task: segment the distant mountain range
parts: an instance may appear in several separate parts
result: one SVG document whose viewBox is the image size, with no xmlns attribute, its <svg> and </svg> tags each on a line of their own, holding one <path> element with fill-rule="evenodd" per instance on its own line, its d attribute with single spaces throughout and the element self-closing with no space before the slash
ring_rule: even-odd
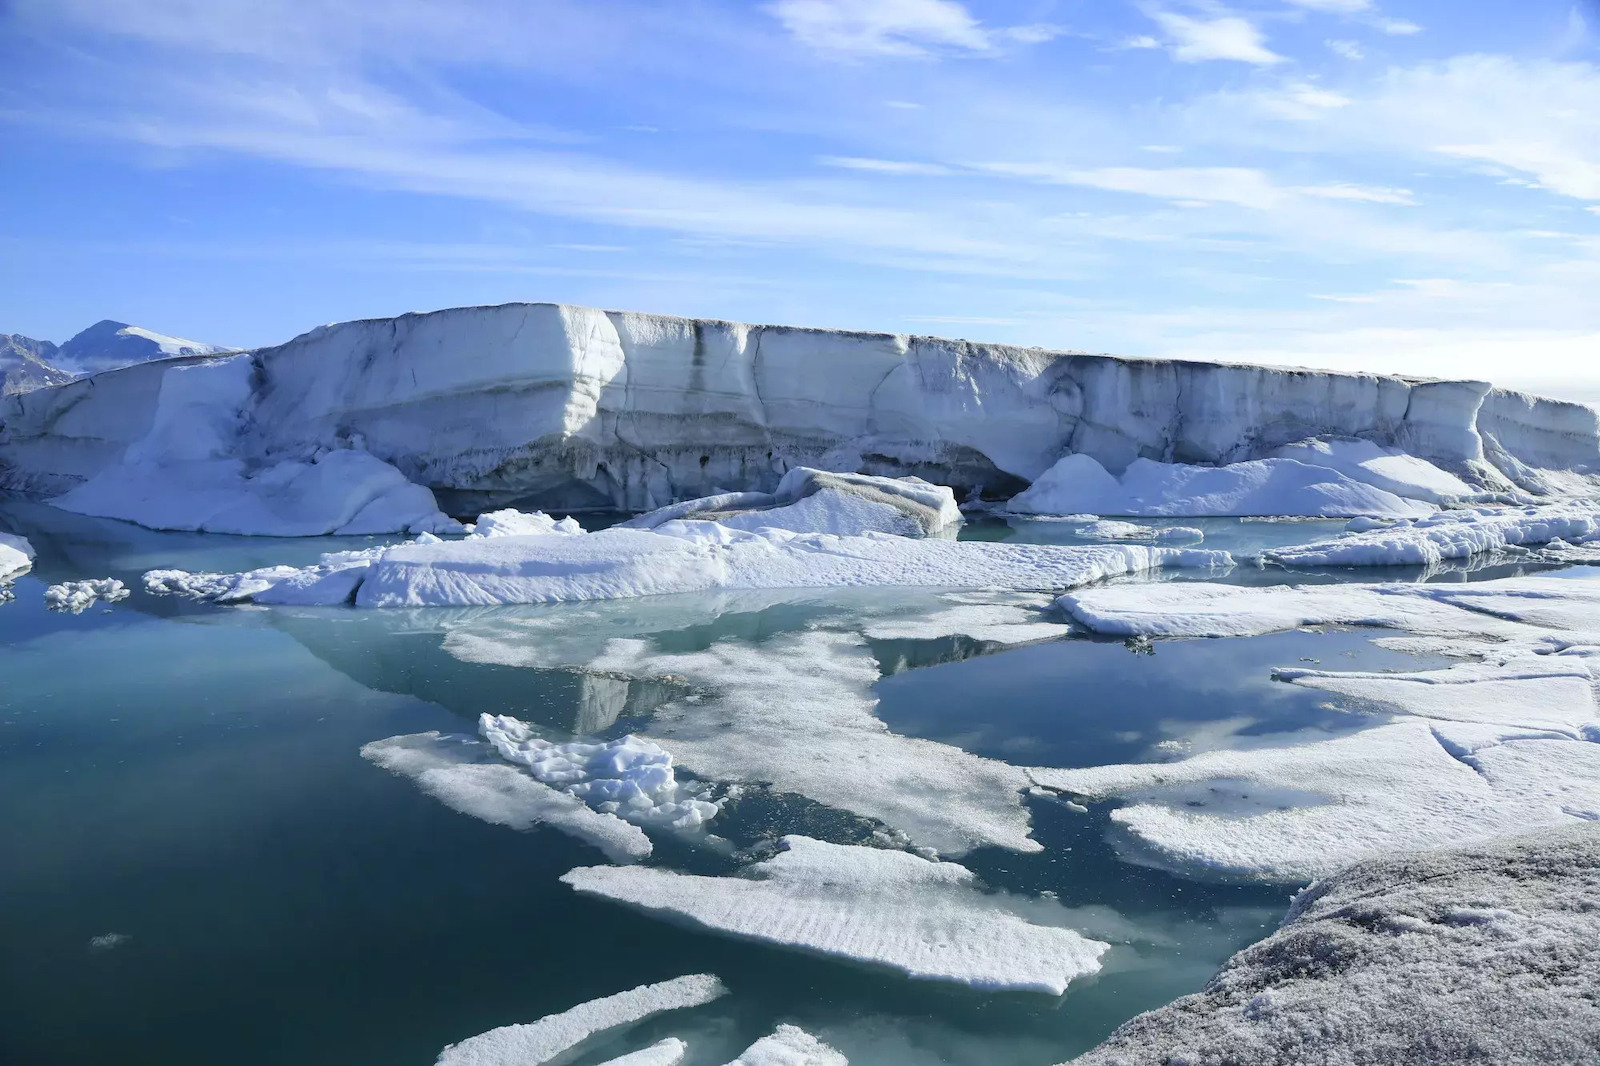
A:
<svg viewBox="0 0 1600 1066">
<path fill-rule="evenodd" d="M 121 322 L 104 320 L 84 330 L 61 345 L 16 334 L 0 334 L 0 394 L 25 392 L 128 365 L 172 357 L 215 354 L 230 350 L 224 347 L 165 335 Z"/>
</svg>

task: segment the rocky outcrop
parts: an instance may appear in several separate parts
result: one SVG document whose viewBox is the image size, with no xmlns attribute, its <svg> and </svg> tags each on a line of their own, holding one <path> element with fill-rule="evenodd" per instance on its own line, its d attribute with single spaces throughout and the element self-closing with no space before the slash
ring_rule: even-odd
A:
<svg viewBox="0 0 1600 1066">
<path fill-rule="evenodd" d="M 1498 843 L 1370 861 L 1323 880 L 1300 893 L 1277 933 L 1234 956 L 1201 992 L 1125 1022 L 1102 1046 L 1072 1061 L 1071 1066 L 1396 1066 L 1472 1063 L 1518 1066 L 1600 1063 L 1600 826 L 1587 823 Z"/>
</svg>

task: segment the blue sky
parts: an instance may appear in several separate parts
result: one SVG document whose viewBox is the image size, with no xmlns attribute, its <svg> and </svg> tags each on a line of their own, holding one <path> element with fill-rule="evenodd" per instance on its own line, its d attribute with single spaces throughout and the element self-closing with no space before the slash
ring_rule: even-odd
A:
<svg viewBox="0 0 1600 1066">
<path fill-rule="evenodd" d="M 537 299 L 768 322 L 917 332 L 1137 355 L 1245 359 L 1600 387 L 1600 9 L 1592 0 L 1134 0 L 774 0 L 758 3 L 474 0 L 0 0 L 0 111 L 7 164 L 0 168 L 0 329 L 58 340 L 105 316 L 200 340 L 251 346 L 276 342 L 323 322 L 474 303 Z"/>
</svg>

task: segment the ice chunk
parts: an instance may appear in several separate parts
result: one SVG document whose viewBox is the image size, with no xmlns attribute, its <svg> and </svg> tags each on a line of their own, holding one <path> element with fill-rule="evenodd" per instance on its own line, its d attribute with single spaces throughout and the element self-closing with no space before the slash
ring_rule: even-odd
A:
<svg viewBox="0 0 1600 1066">
<path fill-rule="evenodd" d="M 81 613 L 101 601 L 108 603 L 117 602 L 128 597 L 130 593 L 122 581 L 113 578 L 84 580 L 51 585 L 45 591 L 44 596 L 48 609 L 75 614 Z"/>
<path fill-rule="evenodd" d="M 598 1066 L 678 1066 L 682 1061 L 687 1051 L 687 1045 L 678 1038 L 668 1037 L 647 1048 L 608 1060 Z"/>
<path fill-rule="evenodd" d="M 636 826 L 614 815 L 589 808 L 580 798 L 551 787 L 497 758 L 487 746 L 471 740 L 431 732 L 387 738 L 364 745 L 361 756 L 396 775 L 411 779 L 426 793 L 454 810 L 487 822 L 523 831 L 543 823 L 596 846 L 613 862 L 632 862 L 649 855 L 653 849 L 648 837 Z"/>
<path fill-rule="evenodd" d="M 1567 501 L 1528 507 L 1491 507 L 1442 512 L 1424 520 L 1346 534 L 1331 540 L 1274 549 L 1264 553 L 1268 559 L 1291 567 L 1429 565 L 1513 546 L 1542 545 L 1559 539 L 1572 544 L 1600 538 L 1600 503 Z"/>
<path fill-rule="evenodd" d="M 7 581 L 31 569 L 35 554 L 33 548 L 25 538 L 0 532 L 0 581 Z"/>
<path fill-rule="evenodd" d="M 631 735 L 613 741 L 556 743 L 539 738 L 526 724 L 510 716 L 480 714 L 479 732 L 503 759 L 527 769 L 536 780 L 580 799 L 600 811 L 616 815 L 639 825 L 686 829 L 698 828 L 715 817 L 721 806 L 677 781 L 672 756 L 658 745 Z"/>
<path fill-rule="evenodd" d="M 848 1066 L 848 1059 L 836 1050 L 798 1027 L 786 1024 L 779 1026 L 771 1035 L 761 1038 L 726 1066 Z"/>
<path fill-rule="evenodd" d="M 1019 794 L 1029 784 L 1024 770 L 937 742 L 895 734 L 873 714 L 879 666 L 858 634 L 820 630 L 783 635 L 758 643 L 726 640 L 698 653 L 660 654 L 641 641 L 616 640 L 604 656 L 588 664 L 591 670 L 637 676 L 676 676 L 706 688 L 715 698 L 687 698 L 659 707 L 644 733 L 665 743 L 679 763 L 705 779 L 761 783 L 877 820 L 944 854 L 960 854 L 976 846 L 995 845 L 1028 852 L 1041 850 L 1029 835 L 1029 818 Z"/>
<path fill-rule="evenodd" d="M 1088 511 L 1099 515 L 1200 517 L 1205 516 L 1262 516 L 1345 517 L 1365 515 L 1415 517 L 1433 513 L 1433 507 L 1351 479 L 1334 470 L 1289 459 L 1260 459 L 1213 468 L 1136 459 L 1118 479 L 1087 454 L 1075 453 L 1063 457 L 1026 490 L 1009 501 L 1005 509 L 1016 514 L 1070 514 Z"/>
<path fill-rule="evenodd" d="M 1129 836 L 1128 857 L 1166 867 L 1291 882 L 1322 876 L 1363 858 L 1417 849 L 1470 843 L 1600 816 L 1600 744 L 1561 739 L 1514 739 L 1515 730 L 1498 730 L 1507 739 L 1482 745 L 1464 760 L 1423 719 L 1405 718 L 1350 735 L 1282 747 L 1207 752 L 1179 762 L 1032 771 L 1040 785 L 1095 799 L 1122 798 L 1131 803 L 1110 813 L 1113 823 Z"/>
<path fill-rule="evenodd" d="M 1175 540 L 1198 541 L 1204 538 L 1203 531 L 1197 528 L 1178 526 L 1160 528 L 1113 520 L 1096 520 L 1074 530 L 1078 536 L 1105 540 L 1147 540 L 1170 541 Z"/>
<path fill-rule="evenodd" d="M 1437 504 L 1443 504 L 1480 499 L 1485 495 L 1454 475 L 1423 459 L 1407 454 L 1399 449 L 1382 447 L 1369 441 L 1355 438 L 1333 438 L 1329 439 L 1310 439 L 1276 449 L 1271 456 L 1335 470 L 1354 481 L 1361 482 L 1403 498 Z"/>
<path fill-rule="evenodd" d="M 468 539 L 478 539 L 509 536 L 523 536 L 553 534 L 579 534 L 585 532 L 575 518 L 569 517 L 557 520 L 541 511 L 521 512 L 511 507 L 480 515 L 469 534 Z"/>
<path fill-rule="evenodd" d="M 582 1004 L 559 1014 L 547 1016 L 534 1023 L 500 1027 L 443 1048 L 435 1066 L 540 1066 L 598 1032 L 631 1024 L 661 1012 L 704 1005 L 725 995 L 727 990 L 719 978 L 709 974 L 698 974 L 640 987 Z"/>
<path fill-rule="evenodd" d="M 953 605 L 925 615 L 872 622 L 864 630 L 864 635 L 873 640 L 927 640 L 950 636 L 964 636 L 975 640 L 1004 645 L 1014 645 L 1058 638 L 1072 632 L 1072 626 L 1045 618 L 1042 613 L 1052 603 L 1048 597 L 1013 594 L 1002 599 L 1000 594 L 989 594 L 980 600 L 967 600 L 958 594 L 943 597 Z"/>
<path fill-rule="evenodd" d="M 964 521 L 951 489 L 914 478 L 889 478 L 797 467 L 787 472 L 772 495 L 751 492 L 727 493 L 672 505 L 632 519 L 625 526 L 653 530 L 672 520 L 709 520 L 738 529 L 755 530 L 766 528 L 847 535 L 878 532 L 917 537 L 938 534 Z"/>
<path fill-rule="evenodd" d="M 747 868 L 741 877 L 705 877 L 646 867 L 584 867 L 569 872 L 562 879 L 580 892 L 604 897 L 731 935 L 894 968 L 914 978 L 950 981 L 980 988 L 1027 990 L 1060 995 L 1073 979 L 1098 971 L 1100 956 L 1110 947 L 1065 928 L 1036 924 L 1007 908 L 1005 899 L 983 893 L 971 871 L 955 863 L 930 861 L 905 852 L 827 843 L 800 836 L 784 837 L 785 852 Z"/>
</svg>

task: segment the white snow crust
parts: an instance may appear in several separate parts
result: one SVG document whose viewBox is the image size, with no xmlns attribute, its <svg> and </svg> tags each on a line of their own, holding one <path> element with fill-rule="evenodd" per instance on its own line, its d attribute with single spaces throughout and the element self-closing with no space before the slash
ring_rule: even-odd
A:
<svg viewBox="0 0 1600 1066">
<path fill-rule="evenodd" d="M 85 580 L 51 585 L 45 591 L 44 598 L 49 609 L 74 614 L 82 613 L 98 602 L 113 603 L 126 598 L 131 594 L 124 584 L 115 578 Z"/>
<path fill-rule="evenodd" d="M 1120 476 L 1113 475 L 1091 455 L 1079 453 L 1064 456 L 1025 491 L 1007 502 L 1006 511 L 1019 514 L 1067 515 L 1080 513 L 1152 517 L 1257 516 L 1346 517 L 1365 515 L 1416 517 L 1433 513 L 1434 507 L 1352 479 L 1339 471 L 1286 458 L 1259 459 L 1217 467 L 1163 463 L 1148 459 L 1134 460 Z"/>
<path fill-rule="evenodd" d="M 784 1024 L 778 1026 L 774 1032 L 754 1043 L 726 1066 L 848 1066 L 848 1059 L 835 1049 L 796 1026 Z"/>
<path fill-rule="evenodd" d="M 600 1031 L 631 1024 L 665 1011 L 701 1006 L 725 995 L 727 990 L 719 978 L 709 974 L 697 974 L 644 986 L 585 1003 L 532 1023 L 500 1027 L 443 1048 L 435 1066 L 540 1066 Z"/>
<path fill-rule="evenodd" d="M 1347 438 L 1343 439 L 1313 439 L 1277 448 L 1272 457 L 1296 460 L 1307 465 L 1332 469 L 1350 479 L 1406 499 L 1442 505 L 1476 499 L 1484 495 L 1458 477 L 1427 461 L 1408 454 L 1397 448 L 1383 447 L 1366 440 Z"/>
<path fill-rule="evenodd" d="M 34 549 L 25 538 L 0 532 L 0 582 L 8 581 L 31 569 L 35 555 Z"/>
<path fill-rule="evenodd" d="M 706 877 L 647 867 L 584 867 L 569 872 L 562 879 L 578 890 L 693 923 L 718 932 L 894 968 L 914 978 L 951 981 L 979 988 L 1027 990 L 1060 995 L 1073 979 L 1098 971 L 1100 956 L 1110 947 L 1065 928 L 1035 924 L 1007 909 L 1001 899 L 981 892 L 971 871 L 954 863 L 932 861 L 901 851 L 833 844 L 791 835 L 783 840 L 786 850 L 734 877 Z"/>
<path fill-rule="evenodd" d="M 649 1047 L 608 1060 L 598 1066 L 676 1066 L 681 1063 L 687 1051 L 687 1044 L 675 1037 L 668 1037 Z"/>
<path fill-rule="evenodd" d="M 1200 541 L 1205 536 L 1200 529 L 1180 526 L 1164 527 L 1145 526 L 1133 523 L 1111 520 L 1097 519 L 1075 529 L 1074 533 L 1080 537 L 1116 541 L 1126 540 L 1175 541 Z"/>
</svg>

